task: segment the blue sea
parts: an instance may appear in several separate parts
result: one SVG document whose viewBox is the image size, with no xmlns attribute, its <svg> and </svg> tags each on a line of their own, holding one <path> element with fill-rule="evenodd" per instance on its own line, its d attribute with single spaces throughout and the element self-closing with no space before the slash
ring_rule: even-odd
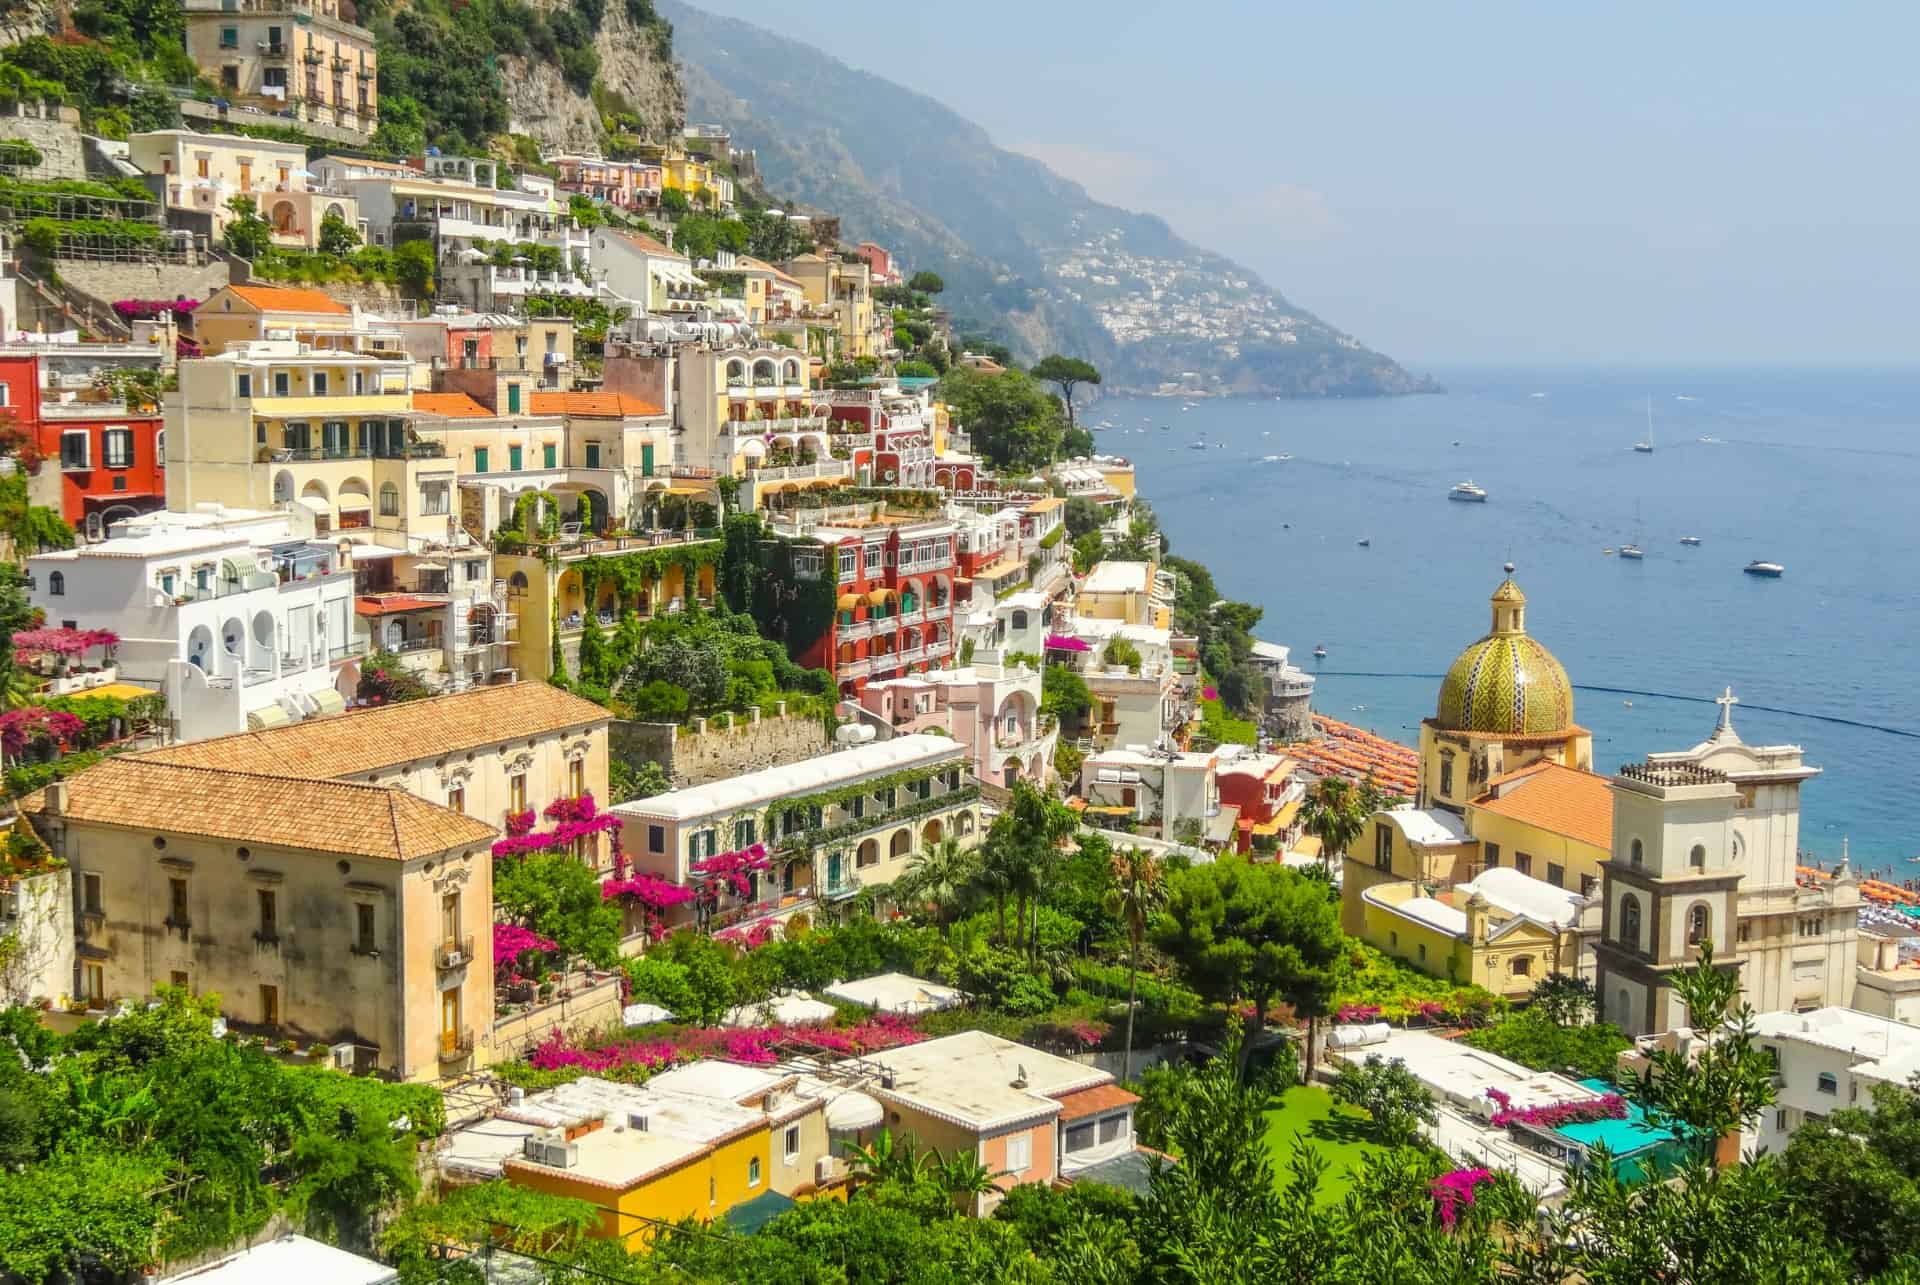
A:
<svg viewBox="0 0 1920 1285">
<path fill-rule="evenodd" d="M 1177 553 L 1208 564 L 1223 594 L 1262 605 L 1261 637 L 1293 647 L 1297 663 L 1320 672 L 1316 708 L 1410 744 L 1434 706 L 1440 673 L 1490 622 L 1487 600 L 1510 559 L 1529 600 L 1528 629 L 1557 654 L 1577 686 L 1577 720 L 1594 731 L 1596 768 L 1608 771 L 1653 751 L 1686 748 L 1710 735 L 1719 710 L 1710 701 L 1729 684 L 1740 699 L 1735 725 L 1749 743 L 1797 743 L 1824 773 L 1803 787 L 1802 848 L 1831 859 L 1849 837 L 1856 867 L 1920 876 L 1914 802 L 1920 757 L 1920 371 L 1866 372 L 1539 370 L 1439 370 L 1446 396 L 1328 401 L 1105 399 L 1086 411 L 1102 452 L 1128 456 Z M 1487 504 L 1449 503 L 1448 488 L 1470 478 L 1490 491 Z M 1757 579 L 1741 572 L 1755 558 L 1784 564 L 1782 579 Z M 1646 549 L 1643 562 L 1602 554 L 1629 541 Z M 1655 452 L 1637 454 L 1651 399 Z"/>
</svg>

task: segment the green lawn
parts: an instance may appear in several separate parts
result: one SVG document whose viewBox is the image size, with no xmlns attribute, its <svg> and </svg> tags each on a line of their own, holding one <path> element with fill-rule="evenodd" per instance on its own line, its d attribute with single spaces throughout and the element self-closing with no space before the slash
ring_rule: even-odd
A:
<svg viewBox="0 0 1920 1285">
<path fill-rule="evenodd" d="M 1360 1164 L 1364 1156 L 1383 1153 L 1386 1149 L 1359 1136 L 1368 1116 L 1361 1109 L 1336 1104 L 1323 1087 L 1302 1085 L 1286 1089 L 1279 1107 L 1266 1112 L 1266 1138 L 1278 1181 L 1284 1184 L 1290 1176 L 1290 1164 L 1296 1146 L 1307 1145 L 1318 1151 L 1328 1166 L 1319 1192 L 1323 1203 L 1343 1199 L 1351 1184 L 1349 1169 Z"/>
</svg>

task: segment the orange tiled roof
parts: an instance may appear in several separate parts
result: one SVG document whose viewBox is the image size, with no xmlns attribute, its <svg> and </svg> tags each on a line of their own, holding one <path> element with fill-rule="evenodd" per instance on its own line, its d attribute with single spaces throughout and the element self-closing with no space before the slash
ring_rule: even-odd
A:
<svg viewBox="0 0 1920 1285">
<path fill-rule="evenodd" d="M 596 418 L 616 418 L 663 415 L 665 411 L 660 407 L 627 394 L 605 392 L 568 391 L 564 392 L 532 392 L 529 411 L 534 414 L 562 414 Z"/>
<path fill-rule="evenodd" d="M 403 861 L 467 845 L 490 842 L 497 834 L 492 826 L 394 788 L 177 765 L 125 754 L 105 760 L 69 778 L 61 816 L 79 822 L 277 846 L 299 850 Z M 19 801 L 22 814 L 46 814 L 48 793 L 44 789 Z M 319 721 L 324 724 L 358 721 L 341 718 Z"/>
<path fill-rule="evenodd" d="M 491 417 L 495 414 L 464 392 L 414 392 L 413 397 L 413 409 L 421 413 L 451 418 L 482 418 Z"/>
<path fill-rule="evenodd" d="M 355 601 L 355 613 L 362 616 L 378 616 L 447 607 L 447 600 L 397 593 L 359 596 Z"/>
<path fill-rule="evenodd" d="M 542 682 L 519 682 L 433 698 L 168 747 L 132 756 L 141 761 L 325 779 L 362 774 L 469 749 L 605 722 L 611 717 L 606 709 Z"/>
<path fill-rule="evenodd" d="M 1472 801 L 1475 808 L 1607 850 L 1611 848 L 1612 794 L 1604 776 L 1550 762 L 1541 762 L 1496 779 L 1491 790 Z"/>
<path fill-rule="evenodd" d="M 350 310 L 322 291 L 309 289 L 253 285 L 229 285 L 230 292 L 263 311 L 318 313 L 336 315 L 350 315 Z"/>
<path fill-rule="evenodd" d="M 1103 1084 L 1089 1088 L 1060 1095 L 1055 1100 L 1061 1104 L 1060 1121 L 1069 1122 L 1138 1103 L 1139 1097 L 1115 1084 Z"/>
</svg>

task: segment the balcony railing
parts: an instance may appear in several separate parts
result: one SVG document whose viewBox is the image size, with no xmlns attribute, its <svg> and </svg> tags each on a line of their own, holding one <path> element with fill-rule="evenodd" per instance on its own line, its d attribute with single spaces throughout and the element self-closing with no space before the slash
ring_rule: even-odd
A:
<svg viewBox="0 0 1920 1285">
<path fill-rule="evenodd" d="M 471 934 L 455 939 L 443 940 L 435 950 L 435 968 L 445 971 L 462 967 L 473 962 L 475 955 L 475 938 Z"/>
<path fill-rule="evenodd" d="M 413 459 L 444 458 L 447 450 L 442 442 L 409 442 L 399 447 L 362 445 L 339 447 L 284 447 L 273 451 L 272 459 L 274 463 L 378 458 L 383 459 Z"/>
<path fill-rule="evenodd" d="M 462 1027 L 456 1030 L 444 1031 L 440 1032 L 438 1056 L 440 1060 L 448 1062 L 462 1059 L 471 1055 L 474 1048 L 474 1032 L 472 1027 Z"/>
</svg>

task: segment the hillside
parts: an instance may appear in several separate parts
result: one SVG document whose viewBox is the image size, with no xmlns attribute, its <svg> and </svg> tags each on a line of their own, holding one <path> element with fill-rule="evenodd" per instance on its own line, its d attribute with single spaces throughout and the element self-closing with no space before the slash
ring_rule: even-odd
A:
<svg viewBox="0 0 1920 1285">
<path fill-rule="evenodd" d="M 1109 385 L 1152 391 L 1194 372 L 1183 387 L 1210 392 L 1296 396 L 1393 394 L 1433 390 L 1433 385 L 1293 304 L 1247 269 L 1181 240 L 1160 219 L 1107 206 L 1037 161 L 996 147 L 983 130 L 936 102 L 780 35 L 668 0 L 658 10 L 673 26 L 689 118 L 718 121 L 731 127 L 736 146 L 753 148 L 769 188 L 841 215 L 847 239 L 874 238 L 914 267 L 940 272 L 959 329 L 998 332 L 1025 358 L 1056 350 L 1085 355 L 1107 372 Z"/>
</svg>

